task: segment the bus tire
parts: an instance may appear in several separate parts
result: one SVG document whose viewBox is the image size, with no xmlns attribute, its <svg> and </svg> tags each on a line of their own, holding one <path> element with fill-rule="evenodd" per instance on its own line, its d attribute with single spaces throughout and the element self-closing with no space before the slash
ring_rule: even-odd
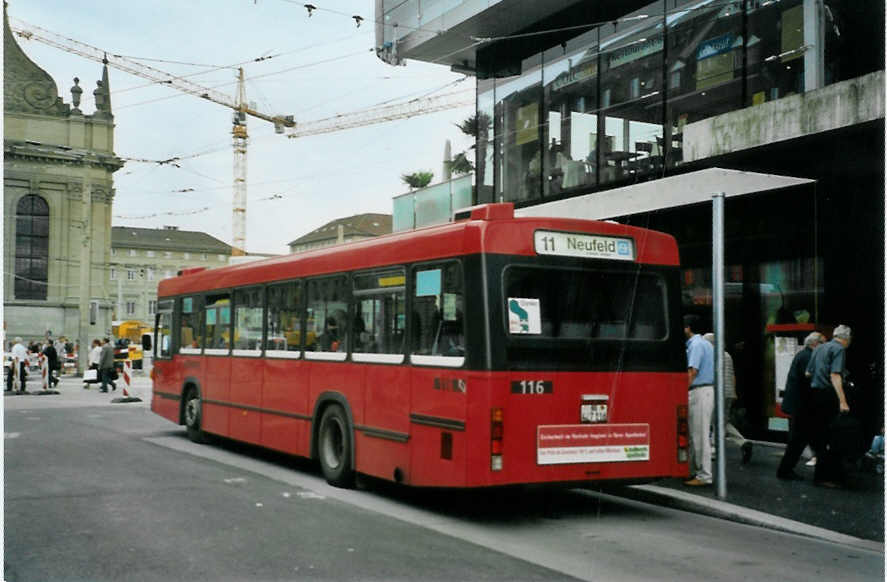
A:
<svg viewBox="0 0 887 582">
<path fill-rule="evenodd" d="M 333 486 L 344 488 L 354 487 L 355 479 L 352 463 L 351 431 L 347 417 L 341 406 L 334 404 L 326 408 L 321 417 L 318 435 L 318 447 L 317 452 L 321 468 L 326 481 Z"/>
<path fill-rule="evenodd" d="M 187 389 L 184 399 L 183 417 L 189 439 L 193 442 L 203 444 L 208 442 L 207 434 L 201 429 L 202 417 L 201 401 L 198 390 L 194 387 Z"/>
</svg>

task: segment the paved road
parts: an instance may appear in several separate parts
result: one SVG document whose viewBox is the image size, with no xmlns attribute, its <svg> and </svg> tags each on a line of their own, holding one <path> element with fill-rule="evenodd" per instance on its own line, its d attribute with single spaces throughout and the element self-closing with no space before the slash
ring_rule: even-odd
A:
<svg viewBox="0 0 887 582">
<path fill-rule="evenodd" d="M 762 579 L 805 580 L 815 579 L 882 580 L 884 553 L 777 532 L 587 491 L 427 492 L 370 482 L 362 489 L 349 491 L 327 487 L 312 465 L 252 448 L 225 443 L 202 447 L 185 439 L 183 430 L 148 412 L 146 403 L 109 404 L 110 396 L 65 383 L 60 396 L 5 397 L 5 577 L 10 582 L 22 580 L 564 580 Z"/>
</svg>

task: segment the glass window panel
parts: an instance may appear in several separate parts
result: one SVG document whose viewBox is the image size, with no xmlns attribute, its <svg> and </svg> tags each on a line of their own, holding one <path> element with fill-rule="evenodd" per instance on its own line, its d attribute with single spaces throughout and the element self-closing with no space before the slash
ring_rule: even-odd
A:
<svg viewBox="0 0 887 582">
<path fill-rule="evenodd" d="M 599 53 L 597 47 L 597 28 L 563 46 L 558 46 L 545 52 L 544 57 L 543 79 L 547 116 L 545 127 L 546 154 L 544 158 L 544 194 L 557 195 L 563 191 L 594 184 L 597 179 L 597 106 Z"/>
<path fill-rule="evenodd" d="M 354 352 L 386 354 L 403 354 L 405 331 L 405 271 L 401 268 L 386 271 L 354 276 L 354 285 L 355 303 L 357 311 L 354 326 Z"/>
<path fill-rule="evenodd" d="M 459 263 L 452 262 L 431 266 L 424 266 L 414 269 L 414 288 L 411 350 L 414 355 L 464 356 L 464 288 L 461 269 Z"/>
<path fill-rule="evenodd" d="M 564 339 L 630 339 L 663 340 L 667 337 L 666 287 L 664 279 L 658 275 L 528 267 L 511 267 L 505 273 L 505 298 L 524 298 L 537 300 L 540 320 L 540 337 Z"/>
<path fill-rule="evenodd" d="M 207 297 L 206 308 L 206 321 L 205 348 L 210 349 L 226 349 L 230 348 L 230 297 L 227 293 L 218 295 L 211 295 Z"/>
<path fill-rule="evenodd" d="M 204 313 L 202 296 L 194 296 L 182 298 L 182 306 L 179 349 L 201 349 L 203 342 L 203 319 Z"/>
<path fill-rule="evenodd" d="M 542 192 L 542 151 L 540 123 L 542 88 L 541 54 L 522 62 L 522 75 L 496 81 L 495 86 L 496 168 L 496 179 L 497 197 L 499 201 L 521 201 L 540 197 Z"/>
<path fill-rule="evenodd" d="M 298 281 L 283 284 L 268 286 L 267 342 L 265 346 L 266 350 L 301 351 L 301 320 L 302 312 L 301 285 Z M 313 333 L 309 335 L 308 342 L 313 343 L 314 337 Z"/>
<path fill-rule="evenodd" d="M 168 358 L 171 354 L 171 329 L 172 315 L 171 311 L 158 312 L 156 325 L 157 335 L 157 340 L 155 344 L 156 356 L 163 358 Z"/>
<path fill-rule="evenodd" d="M 341 276 L 308 281 L 307 310 L 308 320 L 307 324 L 308 336 L 305 349 L 311 351 L 334 352 L 347 352 L 349 348 L 349 329 L 348 314 L 349 290 L 347 286 L 347 277 Z M 312 333 L 316 340 L 312 341 Z"/>
<path fill-rule="evenodd" d="M 19 200 L 17 205 L 15 246 L 16 268 L 15 296 L 24 299 L 46 299 L 48 286 L 48 205 L 43 198 L 33 195 L 28 195 Z"/>
<path fill-rule="evenodd" d="M 496 202 L 494 191 L 494 130 L 493 125 L 495 102 L 494 79 L 477 79 L 477 115 L 478 129 L 476 137 L 476 150 L 475 171 L 477 190 L 477 204 Z"/>
<path fill-rule="evenodd" d="M 262 350 L 263 304 L 263 291 L 260 287 L 251 289 L 239 289 L 235 291 L 235 325 L 234 348 L 244 350 Z"/>
<path fill-rule="evenodd" d="M 667 134 L 664 140 L 670 165 L 683 162 L 684 140 L 684 127 L 688 124 L 742 107 L 744 47 L 742 1 L 730 2 L 714 2 L 691 4 L 687 8 L 671 11 L 667 19 L 669 46 L 666 66 L 668 78 Z M 760 50 L 759 39 L 753 34 L 749 34 L 753 46 L 752 52 Z"/>
<path fill-rule="evenodd" d="M 747 9 L 749 38 L 747 49 L 748 105 L 756 105 L 790 95 L 804 92 L 804 49 L 805 43 L 803 29 L 803 0 L 784 0 L 777 3 L 757 1 L 750 1 Z"/>
<path fill-rule="evenodd" d="M 601 183 L 631 179 L 660 170 L 663 162 L 662 145 L 662 66 L 664 39 L 661 18 L 649 18 L 638 21 L 629 21 L 618 26 L 608 25 L 601 28 L 601 87 L 599 128 L 600 160 L 599 179 Z M 662 2 L 646 7 L 645 12 L 662 14 Z"/>
</svg>

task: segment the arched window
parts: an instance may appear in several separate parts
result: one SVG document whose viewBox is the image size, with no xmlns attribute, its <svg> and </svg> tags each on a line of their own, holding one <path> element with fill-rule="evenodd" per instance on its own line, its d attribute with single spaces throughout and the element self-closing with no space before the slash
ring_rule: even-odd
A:
<svg viewBox="0 0 887 582">
<path fill-rule="evenodd" d="M 32 299 L 45 300 L 47 296 L 48 271 L 49 208 L 47 203 L 41 196 L 29 195 L 22 198 L 18 203 L 16 211 L 15 272 L 14 295 L 16 299 Z"/>
</svg>

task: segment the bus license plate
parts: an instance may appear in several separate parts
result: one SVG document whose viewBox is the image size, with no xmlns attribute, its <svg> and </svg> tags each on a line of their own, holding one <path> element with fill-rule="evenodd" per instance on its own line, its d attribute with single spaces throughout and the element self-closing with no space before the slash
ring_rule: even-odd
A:
<svg viewBox="0 0 887 582">
<path fill-rule="evenodd" d="M 607 423 L 607 403 L 582 403 L 580 410 L 581 423 Z"/>
</svg>

